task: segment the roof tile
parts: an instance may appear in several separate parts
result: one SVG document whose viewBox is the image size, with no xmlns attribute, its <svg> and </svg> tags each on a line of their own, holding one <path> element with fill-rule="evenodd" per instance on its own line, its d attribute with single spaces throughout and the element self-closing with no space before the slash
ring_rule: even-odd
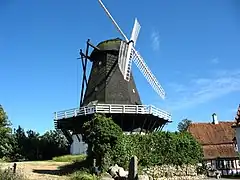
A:
<svg viewBox="0 0 240 180">
<path fill-rule="evenodd" d="M 193 123 L 188 127 L 188 131 L 203 145 L 207 145 L 220 144 L 232 143 L 234 141 L 232 141 L 235 135 L 235 131 L 234 130 L 231 126 L 232 126 L 234 122 L 219 122 L 218 124 L 206 123 Z"/>
<path fill-rule="evenodd" d="M 238 155 L 235 150 L 233 145 L 231 144 L 224 144 L 220 145 L 207 145 L 203 146 L 203 148 L 204 158 L 207 159 L 224 158 L 238 157 Z"/>
<path fill-rule="evenodd" d="M 193 123 L 189 125 L 188 130 L 197 140 L 203 147 L 204 157 L 206 159 L 210 159 L 220 157 L 224 158 L 229 157 L 237 157 L 237 153 L 235 151 L 233 143 L 233 140 L 235 136 L 235 130 L 230 126 L 232 126 L 234 122 L 233 121 L 231 122 L 219 122 L 218 124 L 208 123 Z"/>
</svg>

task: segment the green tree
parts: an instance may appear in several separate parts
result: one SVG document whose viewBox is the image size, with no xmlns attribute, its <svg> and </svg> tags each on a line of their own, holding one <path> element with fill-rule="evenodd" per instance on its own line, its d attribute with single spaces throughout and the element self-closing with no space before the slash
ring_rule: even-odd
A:
<svg viewBox="0 0 240 180">
<path fill-rule="evenodd" d="M 19 126 L 18 127 L 14 132 L 12 135 L 12 139 L 11 143 L 13 148 L 13 152 L 11 154 L 10 159 L 14 161 L 31 160 L 47 160 L 51 159 L 56 156 L 59 156 L 64 155 L 69 153 L 69 143 L 61 132 L 62 131 L 56 130 L 51 130 L 40 136 L 40 134 L 31 130 L 29 130 L 25 132 L 24 129 Z"/>
<path fill-rule="evenodd" d="M 38 133 L 31 130 L 25 131 L 20 125 L 16 130 L 15 128 L 12 134 L 11 124 L 6 113 L 0 104 L 0 158 L 6 158 L 6 160 L 18 161 L 25 160 L 34 160 L 51 159 L 55 156 L 59 156 L 67 154 L 69 151 L 69 144 L 62 132 L 58 130 L 48 131 L 42 136 Z"/>
<path fill-rule="evenodd" d="M 41 147 L 42 159 L 51 159 L 52 157 L 64 155 L 69 153 L 69 149 L 70 145 L 68 141 L 61 131 L 59 130 L 49 130 L 51 131 L 47 131 L 44 135 L 41 136 Z"/>
<path fill-rule="evenodd" d="M 40 145 L 40 134 L 36 132 L 35 132 L 32 130 L 28 130 L 27 132 L 26 130 L 27 138 L 24 144 L 25 144 L 25 145 L 24 149 L 26 153 L 25 155 L 28 160 L 40 160 L 39 156 L 40 152 L 39 153 Z"/>
<path fill-rule="evenodd" d="M 21 126 L 17 126 L 19 127 L 16 129 L 14 129 L 14 133 L 11 136 L 11 143 L 13 150 L 11 153 L 10 158 L 13 161 L 21 161 L 25 159 L 26 159 L 26 155 L 25 148 L 27 145 L 27 137 L 24 130 Z"/>
<path fill-rule="evenodd" d="M 105 165 L 109 165 L 110 161 L 111 161 L 109 155 L 109 150 L 111 150 L 115 148 L 115 146 L 122 136 L 123 134 L 122 129 L 116 124 L 115 124 L 111 118 L 107 118 L 106 116 L 98 114 L 95 114 L 92 120 L 90 121 L 85 122 L 83 126 L 83 131 L 85 142 L 88 143 L 88 152 L 90 157 L 94 157 L 97 161 L 97 165 L 98 165 L 104 168 L 103 166 Z"/>
<path fill-rule="evenodd" d="M 186 132 L 189 126 L 192 122 L 191 120 L 187 119 L 183 119 L 180 123 L 179 121 L 178 127 L 178 131 L 181 132 Z"/>
<path fill-rule="evenodd" d="M 10 151 L 12 150 L 11 143 L 10 145 L 11 133 L 12 129 L 11 128 L 11 124 L 6 113 L 3 108 L 1 104 L 0 107 L 0 158 L 2 158 L 8 156 Z"/>
</svg>

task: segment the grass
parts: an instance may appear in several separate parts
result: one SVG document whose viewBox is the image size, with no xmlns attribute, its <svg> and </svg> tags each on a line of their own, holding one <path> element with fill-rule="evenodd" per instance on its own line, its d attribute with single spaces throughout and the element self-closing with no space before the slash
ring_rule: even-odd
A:
<svg viewBox="0 0 240 180">
<path fill-rule="evenodd" d="M 66 176 L 68 180 L 98 180 L 97 176 L 93 175 L 90 173 L 91 161 L 85 157 L 84 158 L 80 158 L 75 156 L 66 156 L 63 157 L 56 157 L 57 161 L 60 161 L 64 163 L 67 161 L 69 161 L 67 163 L 60 166 L 59 165 L 57 169 L 51 169 L 53 170 L 41 168 L 42 169 L 33 169 L 33 173 L 43 174 L 48 175 L 56 175 L 60 177 Z"/>
<path fill-rule="evenodd" d="M 82 161 L 86 159 L 86 155 L 63 155 L 65 156 L 54 157 L 52 160 L 52 161 L 59 162 L 77 162 Z"/>
<path fill-rule="evenodd" d="M 78 171 L 74 173 L 70 176 L 70 180 L 97 180 L 98 178 L 96 176 L 84 171 Z"/>
<path fill-rule="evenodd" d="M 24 174 L 18 173 L 12 173 L 14 172 L 10 169 L 8 169 L 4 170 L 0 169 L 0 180 L 28 180 L 22 175 Z"/>
<path fill-rule="evenodd" d="M 55 179 L 80 180 L 97 180 L 96 176 L 91 174 L 89 169 L 90 169 L 92 162 L 87 159 L 85 155 L 64 155 L 66 156 L 54 157 L 52 160 L 46 161 L 19 162 L 17 166 L 17 172 L 15 175 L 11 170 L 3 171 L 5 170 L 0 170 L 0 180 L 27 180 L 27 178 L 40 179 Z M 3 167 L 12 167 L 12 163 L 2 163 Z M 1 167 L 1 162 L 0 165 Z"/>
</svg>

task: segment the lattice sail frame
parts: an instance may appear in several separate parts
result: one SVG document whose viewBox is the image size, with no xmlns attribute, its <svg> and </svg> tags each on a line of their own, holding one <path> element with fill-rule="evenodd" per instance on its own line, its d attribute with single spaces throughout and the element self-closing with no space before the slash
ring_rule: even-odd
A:
<svg viewBox="0 0 240 180">
<path fill-rule="evenodd" d="M 119 55 L 118 59 L 118 63 L 120 70 L 121 71 L 123 75 L 125 80 L 128 81 L 130 80 L 131 69 L 133 53 L 133 49 L 132 49 L 136 43 L 140 30 L 141 27 L 139 23 L 135 17 L 135 19 L 134 26 L 132 32 L 130 42 L 128 43 L 122 41 L 120 45 Z"/>
<path fill-rule="evenodd" d="M 165 97 L 165 92 L 164 90 L 156 78 L 150 70 L 144 61 L 144 60 L 140 54 L 135 50 L 134 46 L 136 45 L 136 41 L 138 37 L 140 30 L 141 27 L 137 20 L 138 19 L 135 19 L 134 26 L 132 32 L 130 42 L 114 19 L 109 12 L 102 2 L 101 0 L 98 0 L 100 4 L 112 22 L 120 33 L 124 38 L 127 43 L 122 41 L 120 45 L 119 55 L 118 59 L 118 63 L 120 70 L 123 75 L 125 80 L 129 82 L 130 78 L 132 62 L 133 61 L 142 73 L 152 87 L 157 93 L 160 97 L 164 99 Z"/>
</svg>

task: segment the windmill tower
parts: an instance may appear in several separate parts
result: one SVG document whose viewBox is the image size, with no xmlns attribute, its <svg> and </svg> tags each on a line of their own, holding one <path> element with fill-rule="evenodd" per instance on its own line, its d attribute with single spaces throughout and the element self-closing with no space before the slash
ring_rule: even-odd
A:
<svg viewBox="0 0 240 180">
<path fill-rule="evenodd" d="M 111 116 L 115 123 L 117 123 L 126 133 L 139 132 L 137 133 L 156 131 L 161 130 L 165 124 L 171 122 L 171 115 L 167 112 L 151 105 L 143 105 L 136 87 L 131 69 L 133 63 L 135 64 L 151 86 L 160 97 L 164 99 L 165 93 L 160 84 L 149 68 L 140 54 L 135 48 L 139 32 L 141 27 L 136 18 L 135 20 L 130 40 L 128 39 L 102 2 L 101 0 L 98 0 L 101 6 L 106 13 L 119 32 L 123 39 L 118 38 L 106 40 L 95 46 L 88 40 L 86 44 L 86 50 L 84 54 L 82 50 L 80 50 L 80 58 L 82 62 L 83 71 L 80 107 L 72 109 L 55 112 L 55 127 L 62 130 L 67 138 L 72 144 L 72 148 L 71 153 L 76 154 L 83 152 L 86 148 L 81 137 L 82 128 L 83 123 L 91 119 L 94 113 L 102 113 L 107 116 Z M 87 63 L 90 61 L 92 65 L 89 77 L 88 79 L 86 73 Z"/>
</svg>

